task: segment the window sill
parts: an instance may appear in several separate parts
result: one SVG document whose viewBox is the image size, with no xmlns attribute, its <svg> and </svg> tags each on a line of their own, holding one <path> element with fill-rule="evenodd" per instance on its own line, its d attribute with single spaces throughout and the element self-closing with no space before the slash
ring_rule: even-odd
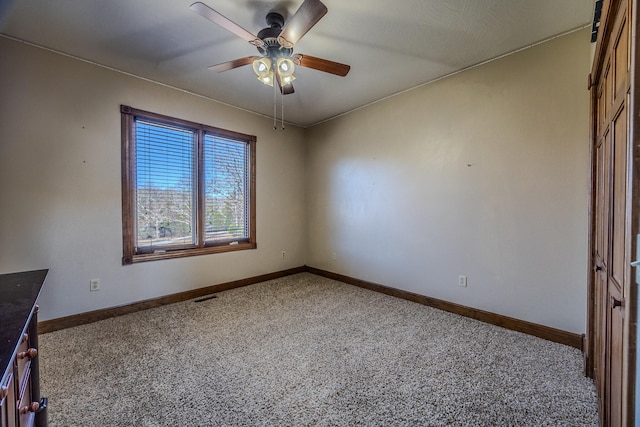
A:
<svg viewBox="0 0 640 427">
<path fill-rule="evenodd" d="M 180 258 L 218 253 L 255 249 L 257 246 L 255 242 L 240 242 L 242 243 L 201 248 L 185 249 L 162 252 L 158 252 L 146 254 L 136 254 L 131 257 L 123 257 L 122 262 L 123 265 L 128 265 L 143 262 L 167 259 Z"/>
</svg>

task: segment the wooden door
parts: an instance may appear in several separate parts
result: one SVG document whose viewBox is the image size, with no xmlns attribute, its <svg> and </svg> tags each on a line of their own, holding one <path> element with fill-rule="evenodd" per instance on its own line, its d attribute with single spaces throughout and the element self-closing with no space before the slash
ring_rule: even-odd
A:
<svg viewBox="0 0 640 427">
<path fill-rule="evenodd" d="M 590 77 L 592 95 L 592 157 L 594 164 L 592 169 L 594 182 L 592 200 L 592 258 L 593 274 L 590 292 L 591 316 L 587 350 L 598 392 L 601 423 L 605 426 L 621 426 L 629 423 L 632 416 L 628 400 L 629 378 L 625 374 L 625 365 L 630 363 L 628 334 L 629 322 L 625 323 L 625 304 L 631 280 L 631 210 L 633 199 L 630 189 L 632 160 L 629 125 L 631 94 L 630 69 L 631 63 L 630 26 L 631 0 L 612 1 L 608 2 L 597 47 L 594 71 Z"/>
</svg>

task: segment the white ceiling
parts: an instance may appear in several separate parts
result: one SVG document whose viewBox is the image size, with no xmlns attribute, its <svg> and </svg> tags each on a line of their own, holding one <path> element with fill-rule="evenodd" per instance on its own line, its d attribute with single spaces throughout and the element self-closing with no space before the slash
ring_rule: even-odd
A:
<svg viewBox="0 0 640 427">
<path fill-rule="evenodd" d="M 351 72 L 344 78 L 302 67 L 296 67 L 295 93 L 284 97 L 286 121 L 302 126 L 311 125 L 437 78 L 589 24 L 593 16 L 593 0 L 369 0 L 357 1 L 323 0 L 329 11 L 295 46 L 294 51 L 351 65 Z M 5 35 L 192 92 L 271 117 L 273 113 L 273 90 L 256 80 L 250 65 L 218 74 L 207 69 L 211 65 L 258 53 L 253 46 L 190 10 L 190 0 L 0 0 L 0 33 Z M 291 17 L 303 0 L 201 0 L 206 4 L 254 34 L 266 26 L 265 17 L 269 11 L 277 11 Z"/>
</svg>

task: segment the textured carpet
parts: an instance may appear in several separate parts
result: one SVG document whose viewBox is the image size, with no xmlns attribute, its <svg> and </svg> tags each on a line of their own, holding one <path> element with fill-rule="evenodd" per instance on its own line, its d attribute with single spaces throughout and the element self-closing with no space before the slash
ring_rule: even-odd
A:
<svg viewBox="0 0 640 427">
<path fill-rule="evenodd" d="M 50 426 L 350 426 L 354 425 L 479 426 L 596 426 L 598 422 L 594 384 L 582 375 L 582 356 L 578 350 L 406 301 L 305 273 L 219 293 L 216 298 L 200 302 L 188 301 L 42 335 L 40 341 L 42 391 L 49 399 Z"/>
</svg>

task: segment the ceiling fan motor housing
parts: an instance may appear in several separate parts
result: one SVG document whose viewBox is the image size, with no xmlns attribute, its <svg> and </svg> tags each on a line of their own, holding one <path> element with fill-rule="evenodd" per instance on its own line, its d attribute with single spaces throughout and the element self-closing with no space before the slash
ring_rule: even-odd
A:
<svg viewBox="0 0 640 427">
<path fill-rule="evenodd" d="M 262 29 L 256 36 L 264 42 L 264 46 L 256 46 L 261 55 L 266 56 L 273 60 L 282 57 L 291 57 L 293 50 L 292 48 L 285 48 L 276 40 L 282 31 L 282 28 L 284 24 L 284 17 L 280 14 L 276 12 L 269 12 L 266 17 L 266 21 L 269 27 Z"/>
</svg>

